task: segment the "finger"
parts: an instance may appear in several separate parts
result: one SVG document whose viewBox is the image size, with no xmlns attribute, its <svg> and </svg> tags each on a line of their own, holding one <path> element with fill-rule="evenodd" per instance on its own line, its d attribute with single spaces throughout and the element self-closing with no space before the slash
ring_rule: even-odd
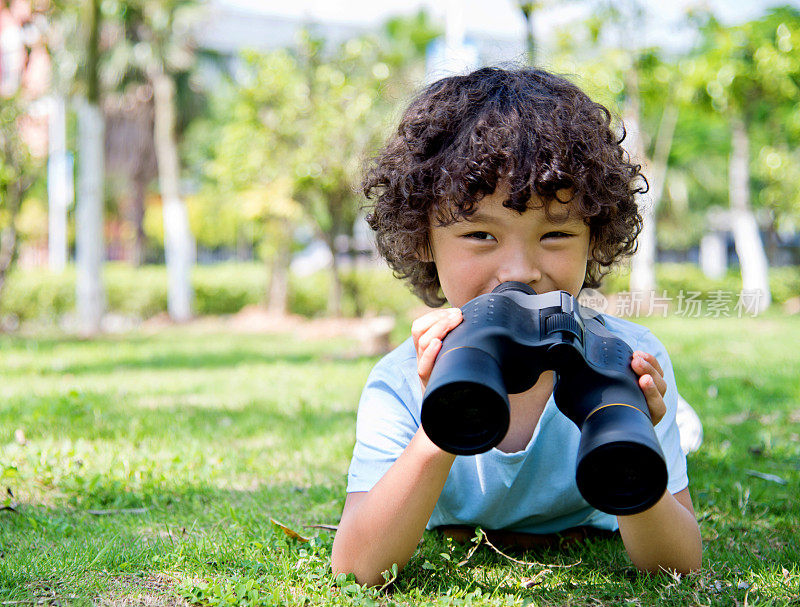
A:
<svg viewBox="0 0 800 607">
<path fill-rule="evenodd" d="M 651 416 L 652 422 L 654 426 L 663 418 L 666 413 L 666 406 L 662 396 L 654 381 L 652 376 L 648 375 L 644 375 L 639 378 L 639 384 L 645 396 L 649 411 Z"/>
<path fill-rule="evenodd" d="M 653 355 L 649 353 L 642 351 L 638 350 L 633 353 L 639 356 L 648 362 L 657 370 L 659 374 L 663 377 L 664 373 L 662 368 L 657 358 Z"/>
<path fill-rule="evenodd" d="M 667 384 L 662 375 L 652 364 L 643 358 L 635 354 L 631 363 L 632 369 L 641 377 L 645 375 L 645 374 L 650 375 L 662 397 L 666 394 L 667 388 Z"/>
<path fill-rule="evenodd" d="M 436 310 L 426 314 L 415 320 L 412 324 L 411 331 L 415 344 L 419 341 L 420 337 L 432 327 L 436 323 L 444 319 L 451 317 L 461 317 L 461 312 L 460 308 L 450 308 L 446 309 Z"/>
<path fill-rule="evenodd" d="M 453 311 L 439 319 L 418 338 L 417 349 L 418 353 L 422 353 L 426 349 L 433 339 L 442 339 L 456 326 L 461 322 L 461 311 L 457 308 Z"/>
<path fill-rule="evenodd" d="M 442 342 L 438 339 L 433 339 L 427 347 L 418 358 L 418 373 L 424 391 L 431 374 L 435 360 L 441 348 Z"/>
<path fill-rule="evenodd" d="M 411 328 L 411 332 L 415 342 L 418 341 L 419 337 L 423 334 L 435 323 L 449 313 L 449 309 L 443 309 L 441 310 L 437 310 L 427 313 L 413 321 Z"/>
</svg>

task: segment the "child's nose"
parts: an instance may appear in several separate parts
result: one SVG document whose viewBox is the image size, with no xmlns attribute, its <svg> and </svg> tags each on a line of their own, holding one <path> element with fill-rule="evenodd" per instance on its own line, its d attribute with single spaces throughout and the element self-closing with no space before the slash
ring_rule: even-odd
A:
<svg viewBox="0 0 800 607">
<path fill-rule="evenodd" d="M 542 279 L 542 275 L 534 259 L 529 255 L 524 252 L 519 252 L 508 256 L 502 266 L 498 269 L 497 276 L 499 282 L 514 281 L 522 282 L 535 287 L 535 283 Z"/>
</svg>

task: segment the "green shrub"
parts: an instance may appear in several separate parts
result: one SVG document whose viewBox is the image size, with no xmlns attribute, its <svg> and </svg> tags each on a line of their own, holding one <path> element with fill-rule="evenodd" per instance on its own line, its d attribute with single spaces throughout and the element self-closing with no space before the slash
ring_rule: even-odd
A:
<svg viewBox="0 0 800 607">
<path fill-rule="evenodd" d="M 306 317 L 316 317 L 323 316 L 327 310 L 331 280 L 329 271 L 321 271 L 308 276 L 298 277 L 291 274 L 289 284 L 289 311 Z"/>
<path fill-rule="evenodd" d="M 396 279 L 388 269 L 371 267 L 347 270 L 342 273 L 343 288 L 342 313 L 346 316 L 355 316 L 358 310 L 362 314 L 375 315 L 397 315 L 404 314 L 410 309 L 421 305 L 419 300 L 413 295 L 402 281 Z M 290 280 L 290 312 L 308 317 L 316 317 L 324 315 L 327 311 L 331 280 L 330 271 L 325 270 L 303 277 L 292 276 Z M 355 300 L 356 294 L 359 300 L 357 305 Z"/>
<path fill-rule="evenodd" d="M 267 272 L 264 264 L 254 263 L 226 263 L 212 266 L 199 266 L 194 269 L 192 276 L 192 282 L 194 289 L 194 309 L 196 314 L 228 314 L 237 312 L 247 305 L 259 304 L 264 301 L 267 282 Z"/>
<path fill-rule="evenodd" d="M 138 268 L 116 263 L 107 265 L 104 269 L 103 278 L 106 295 L 107 310 L 140 318 L 149 318 L 165 310 L 167 306 L 167 280 L 165 268 L 161 266 L 143 266 Z"/>
<path fill-rule="evenodd" d="M 710 279 L 705 276 L 700 268 L 693 264 L 661 264 L 657 267 L 656 278 L 659 291 L 666 290 L 668 294 L 673 296 L 681 292 L 687 293 L 691 291 L 700 293 L 699 299 L 708 299 L 711 293 L 718 291 L 737 293 L 742 290 L 741 279 L 738 272 L 730 271 L 725 275 L 717 279 Z"/>
<path fill-rule="evenodd" d="M 193 268 L 192 278 L 195 294 L 194 310 L 199 315 L 236 313 L 245 306 L 264 302 L 268 276 L 264 265 L 259 263 L 227 263 Z M 42 269 L 15 271 L 9 277 L 0 300 L 0 315 L 13 315 L 21 320 L 40 319 L 55 319 L 74 310 L 75 302 L 75 268 L 70 266 L 61 274 Z M 118 263 L 110 263 L 105 266 L 103 274 L 108 311 L 146 319 L 167 310 L 167 279 L 165 266 L 145 266 L 137 268 Z M 358 311 L 364 314 L 391 315 L 407 318 L 410 312 L 422 305 L 402 281 L 395 279 L 387 268 L 372 267 L 344 271 L 343 314 L 352 316 Z M 741 290 L 741 279 L 734 269 L 721 279 L 709 280 L 694 264 L 659 264 L 656 272 L 658 291 L 666 290 L 669 297 L 675 297 L 681 292 L 698 291 L 702 300 L 710 298 L 713 291 L 719 290 L 737 293 Z M 307 317 L 323 316 L 327 313 L 331 279 L 330 272 L 325 270 L 306 277 L 291 276 L 289 288 L 289 312 Z M 800 294 L 800 266 L 774 268 L 769 271 L 773 301 L 779 304 Z M 624 271 L 607 276 L 601 290 L 607 294 L 628 290 L 629 275 Z"/>
<path fill-rule="evenodd" d="M 357 285 L 362 302 L 362 311 L 367 314 L 384 315 L 393 315 L 398 316 L 406 313 L 411 309 L 420 307 L 423 303 L 409 289 L 405 282 L 394 277 L 390 270 L 382 268 L 374 268 L 367 270 L 360 270 L 349 274 L 349 279 Z"/>
<path fill-rule="evenodd" d="M 0 312 L 4 315 L 13 315 L 22 320 L 27 320 L 35 318 L 56 318 L 72 310 L 75 304 L 75 272 L 73 268 L 69 268 L 62 273 L 55 273 L 45 270 L 14 271 L 10 274 L 5 284 L 0 302 Z"/>
<path fill-rule="evenodd" d="M 793 297 L 800 297 L 800 266 L 785 266 L 770 269 L 770 288 L 772 293 L 773 301 L 777 303 L 782 303 Z"/>
<path fill-rule="evenodd" d="M 0 314 L 17 316 L 20 320 L 41 319 L 54 319 L 73 310 L 75 305 L 75 267 L 69 267 L 61 274 L 42 269 L 33 269 L 15 272 L 10 275 L 0 301 Z M 191 274 L 195 295 L 194 308 L 197 314 L 216 314 L 235 313 L 246 305 L 258 303 L 262 300 L 266 282 L 264 265 L 244 263 L 196 267 Z M 165 266 L 143 266 L 138 268 L 118 263 L 109 263 L 104 267 L 103 276 L 107 311 L 142 318 L 151 317 L 167 310 L 167 276 Z"/>
<path fill-rule="evenodd" d="M 741 277 L 738 268 L 731 268 L 723 277 L 716 279 L 708 279 L 696 264 L 665 263 L 656 265 L 657 294 L 661 295 L 661 291 L 666 290 L 668 296 L 675 297 L 681 292 L 700 292 L 698 299 L 704 300 L 713 297 L 712 293 L 716 291 L 730 292 L 736 295 L 742 290 Z M 800 266 L 769 268 L 769 279 L 773 302 L 779 304 L 790 298 L 800 295 Z M 614 272 L 605 278 L 600 290 L 607 294 L 629 291 L 629 270 L 622 269 Z"/>
</svg>

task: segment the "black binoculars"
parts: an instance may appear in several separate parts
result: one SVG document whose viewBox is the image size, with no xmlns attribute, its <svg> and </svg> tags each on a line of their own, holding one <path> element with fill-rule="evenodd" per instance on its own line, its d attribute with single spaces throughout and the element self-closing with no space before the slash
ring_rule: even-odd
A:
<svg viewBox="0 0 800 607">
<path fill-rule="evenodd" d="M 667 466 L 653 427 L 647 403 L 630 364 L 633 350 L 622 340 L 608 331 L 599 316 L 585 313 L 576 299 L 564 290 L 538 294 L 525 283 L 504 282 L 490 293 L 474 298 L 462 308 L 463 321 L 444 338 L 422 401 L 421 424 L 428 437 L 443 450 L 462 456 L 485 452 L 500 443 L 508 430 L 510 417 L 508 394 L 521 393 L 531 388 L 546 369 L 555 371 L 554 400 L 559 410 L 581 430 L 576 466 L 576 483 L 581 494 L 591 506 L 609 514 L 633 514 L 648 509 L 662 497 L 667 485 Z"/>
</svg>

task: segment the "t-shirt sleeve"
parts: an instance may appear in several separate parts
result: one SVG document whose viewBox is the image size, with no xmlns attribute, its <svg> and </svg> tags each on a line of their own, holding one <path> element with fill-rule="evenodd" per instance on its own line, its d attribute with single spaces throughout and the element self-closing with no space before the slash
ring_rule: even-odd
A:
<svg viewBox="0 0 800 607">
<path fill-rule="evenodd" d="M 402 371 L 403 366 L 384 359 L 371 372 L 361 396 L 358 409 L 356 428 L 356 442 L 348 474 L 347 493 L 369 491 L 393 464 L 409 443 L 419 428 L 419 401 L 421 397 L 421 386 L 416 391 Z"/>
<path fill-rule="evenodd" d="M 667 390 L 664 396 L 666 412 L 663 418 L 655 427 L 656 434 L 659 440 L 666 460 L 668 471 L 668 489 L 670 493 L 674 494 L 688 487 L 688 480 L 686 458 L 680 446 L 680 435 L 676 421 L 677 401 L 678 393 L 671 361 L 665 347 L 650 331 L 640 337 L 634 349 L 649 353 L 656 357 L 662 368 L 667 386 Z"/>
</svg>

